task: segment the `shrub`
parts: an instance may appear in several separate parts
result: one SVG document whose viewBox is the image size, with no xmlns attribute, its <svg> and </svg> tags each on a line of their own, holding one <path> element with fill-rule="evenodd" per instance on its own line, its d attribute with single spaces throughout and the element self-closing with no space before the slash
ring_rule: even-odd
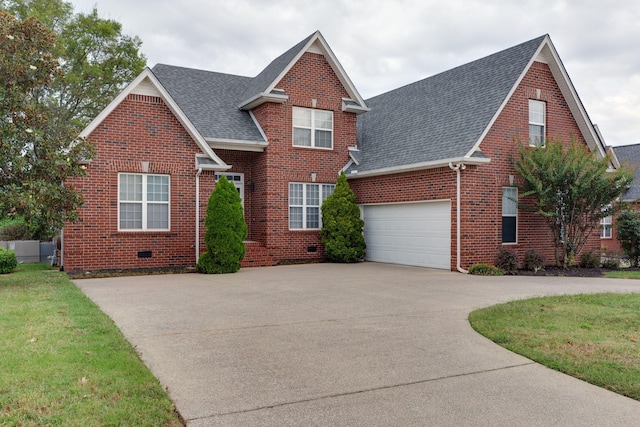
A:
<svg viewBox="0 0 640 427">
<path fill-rule="evenodd" d="M 580 254 L 580 259 L 579 266 L 583 268 L 596 268 L 600 267 L 601 262 L 599 253 L 592 251 L 587 251 Z"/>
<path fill-rule="evenodd" d="M 532 271 L 536 272 L 544 268 L 544 264 L 545 260 L 544 256 L 535 250 L 534 249 L 530 249 L 525 252 L 523 260 L 523 267 L 525 270 Z"/>
<path fill-rule="evenodd" d="M 198 272 L 209 274 L 232 273 L 239 271 L 241 261 L 245 254 L 245 247 L 243 241 L 247 234 L 247 227 L 244 219 L 241 201 L 235 186 L 223 176 L 218 181 L 215 188 L 208 201 L 205 223 L 207 229 L 205 235 L 205 244 L 208 250 L 200 256 L 196 267 Z"/>
<path fill-rule="evenodd" d="M 518 261 L 517 256 L 514 250 L 511 249 L 501 248 L 496 259 L 495 266 L 502 270 L 504 274 L 515 274 L 518 268 Z"/>
<path fill-rule="evenodd" d="M 634 267 L 639 266 L 640 256 L 640 212 L 629 210 L 625 210 L 618 215 L 615 222 L 616 231 L 616 235 L 622 249 L 629 258 L 630 263 Z"/>
<path fill-rule="evenodd" d="M 13 251 L 2 248 L 0 248 L 0 274 L 5 274 L 10 273 L 16 268 L 17 264 L 17 259 L 15 254 Z"/>
<path fill-rule="evenodd" d="M 0 221 L 0 240 L 8 241 L 15 240 L 29 240 L 32 238 L 32 234 L 30 230 L 23 217 L 16 217 L 14 218 L 6 218 Z"/>
<path fill-rule="evenodd" d="M 601 266 L 606 269 L 612 270 L 616 270 L 620 268 L 620 264 L 618 260 L 612 258 L 608 258 L 608 259 L 603 260 Z"/>
<path fill-rule="evenodd" d="M 472 266 L 468 271 L 471 274 L 475 275 L 494 276 L 498 276 L 503 274 L 501 269 L 495 266 L 483 263 L 479 263 Z"/>
<path fill-rule="evenodd" d="M 323 223 L 320 233 L 322 242 L 324 246 L 327 259 L 334 262 L 352 263 L 364 259 L 366 247 L 363 232 L 364 221 L 360 218 L 360 210 L 355 201 L 355 196 L 347 181 L 346 175 L 342 172 L 337 180 L 334 193 L 325 200 L 321 207 Z"/>
</svg>

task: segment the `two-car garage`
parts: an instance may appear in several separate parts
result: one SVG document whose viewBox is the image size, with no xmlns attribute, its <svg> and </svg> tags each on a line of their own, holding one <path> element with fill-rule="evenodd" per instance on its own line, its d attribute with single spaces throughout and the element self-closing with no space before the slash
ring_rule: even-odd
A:
<svg viewBox="0 0 640 427">
<path fill-rule="evenodd" d="M 365 222 L 364 233 L 367 247 L 366 252 L 366 260 L 371 261 L 429 267 L 449 270 L 451 266 L 451 204 L 449 200 L 441 201 L 391 204 L 362 205 L 363 217 Z"/>
</svg>

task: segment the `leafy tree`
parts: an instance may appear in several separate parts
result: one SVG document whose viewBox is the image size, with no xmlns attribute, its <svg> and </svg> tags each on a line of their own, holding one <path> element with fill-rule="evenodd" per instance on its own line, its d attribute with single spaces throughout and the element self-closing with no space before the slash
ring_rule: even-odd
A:
<svg viewBox="0 0 640 427">
<path fill-rule="evenodd" d="M 83 200 L 78 192 L 62 185 L 66 178 L 84 175 L 82 162 L 93 155 L 92 146 L 86 141 L 75 139 L 79 130 L 67 125 L 50 119 L 48 106 L 43 94 L 50 90 L 52 83 L 62 72 L 57 61 L 51 53 L 56 36 L 34 17 L 21 21 L 4 12 L 0 12 L 0 102 L 0 211 L 7 217 L 23 216 L 30 228 L 34 238 L 48 239 L 68 220 L 77 220 L 77 211 Z"/>
<path fill-rule="evenodd" d="M 100 18 L 96 7 L 88 14 L 79 13 L 74 15 L 72 3 L 60 0 L 0 0 L 3 9 L 22 20 L 34 16 L 57 35 L 56 44 L 49 50 L 55 58 L 59 59 L 62 72 L 54 78 L 46 93 L 41 94 L 47 98 L 51 119 L 63 123 L 71 123 L 81 129 L 91 120 L 118 94 L 123 87 L 137 76 L 145 68 L 146 60 L 139 52 L 141 42 L 138 37 L 132 37 L 122 34 L 122 26 L 118 21 Z"/>
<path fill-rule="evenodd" d="M 244 219 L 242 206 L 240 197 L 233 183 L 229 182 L 223 175 L 218 181 L 209 199 L 206 212 L 205 223 L 207 229 L 205 235 L 205 244 L 208 250 L 200 256 L 197 265 L 197 271 L 208 274 L 233 273 L 238 271 L 240 267 L 240 262 L 245 256 L 245 247 L 243 242 L 247 235 L 247 227 Z"/>
<path fill-rule="evenodd" d="M 634 177 L 632 171 L 627 165 L 609 172 L 610 158 L 598 159 L 584 146 L 573 140 L 566 151 L 561 141 L 551 141 L 543 148 L 520 147 L 519 157 L 515 162 L 515 168 L 524 180 L 520 197 L 532 200 L 533 204 L 519 203 L 520 208 L 538 213 L 544 218 L 552 233 L 555 250 L 556 266 L 561 264 L 566 268 L 585 245 L 592 231 L 600 226 L 600 219 L 616 212 L 622 205 L 613 203 L 626 189 Z"/>
<path fill-rule="evenodd" d="M 62 185 L 67 178 L 83 174 L 79 160 L 91 158 L 93 153 L 90 143 L 74 140 L 82 128 L 102 110 L 130 80 L 142 71 L 146 61 L 139 51 L 141 43 L 138 37 L 123 36 L 119 22 L 99 18 L 95 7 L 90 14 L 74 14 L 72 3 L 59 0 L 0 0 L 0 9 L 16 16 L 2 12 L 0 35 L 0 75 L 0 111 L 2 146 L 0 150 L 0 210 L 6 216 L 22 215 L 27 222 L 34 238 L 46 239 L 54 235 L 64 222 L 77 220 L 77 209 L 83 204 L 80 194 Z"/>
<path fill-rule="evenodd" d="M 640 212 L 629 210 L 623 210 L 617 217 L 615 222 L 617 239 L 620 243 L 622 249 L 629 258 L 632 266 L 636 267 L 639 265 L 640 257 Z"/>
<path fill-rule="evenodd" d="M 326 256 L 330 261 L 350 263 L 357 262 L 364 258 L 366 245 L 362 231 L 365 222 L 360 218 L 360 210 L 356 202 L 356 198 L 347 181 L 346 175 L 342 172 L 337 180 L 334 193 L 325 200 L 321 208 L 323 226 L 320 233 Z"/>
</svg>

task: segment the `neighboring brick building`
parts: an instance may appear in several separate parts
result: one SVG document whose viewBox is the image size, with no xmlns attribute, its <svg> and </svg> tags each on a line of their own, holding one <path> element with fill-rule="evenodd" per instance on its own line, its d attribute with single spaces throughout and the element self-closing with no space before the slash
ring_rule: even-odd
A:
<svg viewBox="0 0 640 427">
<path fill-rule="evenodd" d="M 622 196 L 622 201 L 626 203 L 629 208 L 637 210 L 640 209 L 640 144 L 633 144 L 629 145 L 612 147 L 613 153 L 619 163 L 626 163 L 635 169 L 634 179 L 631 185 Z M 601 245 L 602 249 L 611 255 L 622 254 L 623 252 L 617 239 L 615 223 L 615 218 L 611 217 L 606 217 L 601 222 Z"/>
<path fill-rule="evenodd" d="M 510 201 L 519 179 L 512 165 L 520 145 L 573 136 L 586 143 L 597 157 L 605 156 L 605 146 L 588 117 L 547 35 L 379 96 L 365 102 L 318 31 L 283 54 L 253 78 L 161 65 L 145 70 L 81 133 L 96 144 L 97 154 L 88 165 L 87 176 L 67 182 L 82 191 L 86 202 L 80 213 L 81 221 L 64 227 L 63 259 L 65 270 L 75 273 L 100 270 L 180 268 L 193 266 L 204 249 L 204 216 L 208 198 L 215 185 L 216 175 L 224 174 L 235 183 L 243 201 L 248 231 L 247 254 L 242 266 L 272 265 L 283 262 L 320 259 L 324 256 L 318 230 L 321 226 L 320 204 L 332 191 L 338 173 L 344 169 L 363 209 L 368 260 L 462 270 L 477 262 L 492 262 L 501 246 L 510 246 L 521 254 L 532 247 L 552 258 L 553 248 L 547 227 L 534 215 L 518 210 Z M 599 236 L 594 236 L 587 247 L 599 248 Z"/>
</svg>

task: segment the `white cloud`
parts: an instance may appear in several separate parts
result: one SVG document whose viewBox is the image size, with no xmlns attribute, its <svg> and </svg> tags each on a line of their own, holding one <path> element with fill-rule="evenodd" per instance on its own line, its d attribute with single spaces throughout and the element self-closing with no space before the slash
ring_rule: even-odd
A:
<svg viewBox="0 0 640 427">
<path fill-rule="evenodd" d="M 126 34 L 139 36 L 143 42 L 142 50 L 151 66 L 158 62 L 250 76 L 256 75 L 273 59 L 316 30 L 321 31 L 361 94 L 367 98 L 548 33 L 551 37 L 592 120 L 599 125 L 608 143 L 618 145 L 640 142 L 640 111 L 638 79 L 640 68 L 640 3 L 623 0 L 567 0 L 563 1 L 539 0 L 516 2 L 509 0 L 398 0 L 326 0 L 310 2 L 291 0 L 200 0 L 72 0 L 77 10 L 88 11 L 96 4 L 100 15 L 120 21 Z"/>
</svg>

